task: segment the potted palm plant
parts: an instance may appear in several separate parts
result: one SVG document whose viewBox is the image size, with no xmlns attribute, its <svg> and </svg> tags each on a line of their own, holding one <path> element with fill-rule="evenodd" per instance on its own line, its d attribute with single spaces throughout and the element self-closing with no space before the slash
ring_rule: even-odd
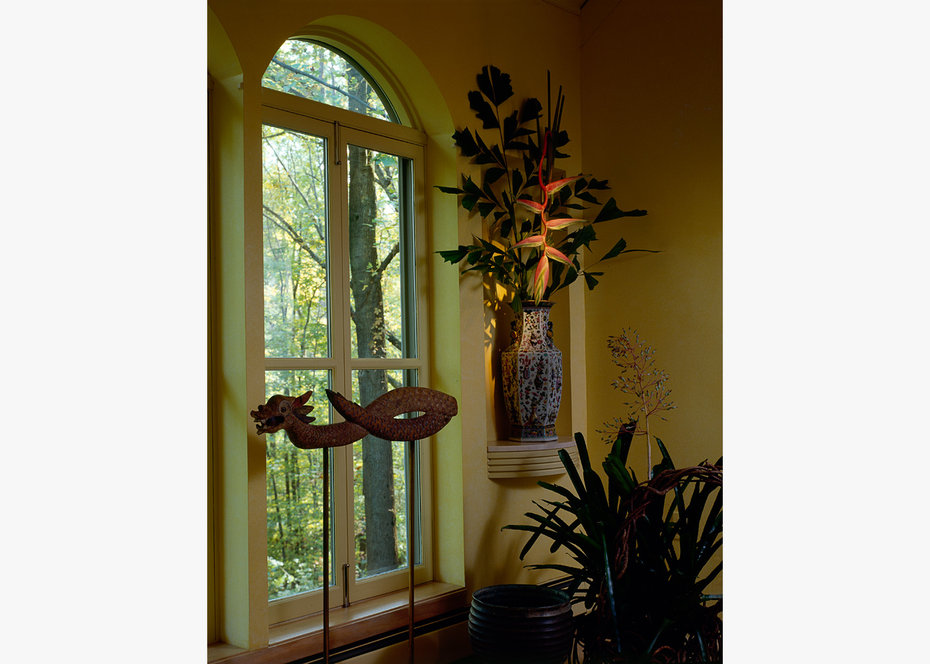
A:
<svg viewBox="0 0 930 664">
<path fill-rule="evenodd" d="M 459 196 L 460 206 L 484 220 L 485 237 L 473 237 L 473 243 L 438 252 L 447 263 L 461 264 L 464 273 L 478 271 L 504 287 L 506 301 L 517 316 L 512 345 L 502 353 L 502 379 L 505 405 L 511 425 L 510 439 L 531 441 L 555 439 L 555 417 L 559 410 L 562 379 L 561 354 L 552 344 L 549 318 L 550 296 L 583 277 L 588 288 L 593 290 L 603 272 L 595 269 L 601 262 L 632 251 L 621 238 L 595 261 L 581 258 L 597 241 L 597 227 L 606 221 L 647 215 L 645 210 L 621 210 L 613 197 L 602 200 L 609 190 L 608 181 L 582 174 L 566 177 L 556 163 L 570 155 L 563 152 L 570 139 L 561 127 L 564 99 L 560 86 L 554 106 L 548 97 L 545 122 L 541 101 L 532 97 L 515 104 L 510 76 L 490 64 L 477 75 L 477 89 L 468 93 L 469 104 L 485 133 L 465 127 L 452 135 L 460 154 L 480 170 L 477 179 L 462 173 L 460 186 L 439 186 L 441 191 Z"/>
<path fill-rule="evenodd" d="M 573 603 L 584 605 L 575 618 L 576 659 L 581 654 L 585 663 L 642 664 L 654 662 L 708 662 L 721 660 L 722 622 L 722 599 L 704 594 L 723 566 L 710 563 L 722 544 L 722 458 L 715 463 L 677 469 L 660 438 L 655 440 L 662 456 L 650 479 L 639 481 L 626 464 L 636 424 L 632 422 L 616 439 L 602 465 L 608 479 L 606 486 L 591 465 L 583 435 L 575 434 L 581 472 L 564 451 L 559 452 L 571 483 L 570 488 L 544 482 L 538 483 L 553 494 L 553 499 L 534 502 L 539 511 L 525 513 L 534 523 L 509 525 L 504 528 L 531 533 L 520 554 L 522 560 L 541 538 L 551 540 L 550 553 L 565 548 L 577 566 L 552 563 L 531 565 L 534 569 L 554 569 L 568 576 L 568 589 Z"/>
<path fill-rule="evenodd" d="M 643 343 L 634 331 L 628 330 L 608 340 L 608 348 L 621 373 L 613 385 L 628 396 L 629 414 L 625 420 L 615 419 L 604 429 L 611 446 L 602 466 L 607 485 L 592 466 L 584 436 L 575 434 L 580 472 L 563 449 L 559 454 L 571 484 L 567 487 L 539 481 L 553 498 L 534 503 L 539 511 L 525 513 L 532 523 L 504 527 L 532 534 L 519 554 L 522 560 L 541 538 L 551 540 L 550 553 L 564 549 L 577 565 L 553 563 L 530 565 L 537 569 L 553 569 L 568 576 L 567 585 L 573 603 L 584 605 L 575 618 L 576 657 L 582 655 L 583 661 L 615 664 L 718 661 L 721 657 L 722 598 L 706 595 L 707 586 L 719 575 L 723 565 L 713 563 L 722 544 L 722 458 L 715 462 L 677 469 L 661 439 L 654 437 L 662 459 L 640 480 L 626 462 L 636 433 L 648 433 L 650 416 L 673 409 L 666 371 L 655 368 L 652 348 Z"/>
</svg>

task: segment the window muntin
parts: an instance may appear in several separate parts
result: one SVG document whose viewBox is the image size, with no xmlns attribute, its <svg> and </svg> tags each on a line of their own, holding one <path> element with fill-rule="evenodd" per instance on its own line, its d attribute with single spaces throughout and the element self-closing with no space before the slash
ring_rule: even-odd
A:
<svg viewBox="0 0 930 664">
<path fill-rule="evenodd" d="M 263 112 L 265 186 L 278 188 L 262 195 L 264 201 L 291 201 L 291 215 L 264 210 L 263 254 L 276 253 L 270 262 L 285 260 L 283 274 L 265 273 L 265 343 L 266 397 L 278 392 L 271 388 L 273 375 L 285 394 L 300 393 L 296 384 L 286 384 L 276 376 L 309 373 L 316 375 L 313 400 L 318 425 L 324 412 L 331 417 L 320 372 L 334 389 L 364 404 L 393 386 L 418 384 L 427 375 L 420 342 L 417 267 L 423 268 L 425 251 L 417 242 L 419 220 L 414 211 L 423 202 L 422 143 L 411 143 L 411 129 L 389 124 L 381 134 L 353 129 L 346 110 L 324 107 L 310 100 L 288 104 L 285 111 L 271 92 Z M 379 472 L 390 477 L 390 493 L 382 501 L 394 515 L 394 532 L 387 543 L 397 553 L 389 564 L 376 565 L 378 574 L 369 569 L 372 562 L 365 525 L 381 520 L 365 517 L 364 472 L 355 471 L 360 460 L 364 471 L 366 441 L 331 451 L 333 529 L 331 602 L 342 602 L 344 566 L 351 602 L 406 586 L 406 444 L 380 442 L 389 451 Z M 293 563 L 282 571 L 281 560 L 269 561 L 269 614 L 271 624 L 319 610 L 322 571 L 315 577 L 308 572 L 322 563 L 317 540 L 313 563 Z M 413 451 L 417 500 L 414 506 L 416 582 L 430 579 L 430 559 L 423 549 L 429 545 L 431 504 L 418 500 L 421 494 L 429 495 L 428 446 Z M 378 326 L 355 310 L 364 289 L 357 288 L 367 275 L 369 288 L 381 287 L 383 343 L 359 342 L 359 329 L 365 332 Z M 351 220 L 362 215 L 374 232 L 375 256 L 353 266 L 352 251 L 359 248 L 359 235 L 353 232 Z M 285 553 L 272 540 L 280 503 L 268 499 L 268 555 Z M 281 162 L 294 164 L 281 155 L 285 141 L 290 152 L 308 161 L 299 174 L 282 172 Z M 375 183 L 375 195 L 359 206 L 357 188 L 366 177 Z M 359 376 L 366 373 L 382 375 L 379 387 L 360 388 Z M 321 473 L 322 454 L 306 462 Z M 269 466 L 267 495 L 274 494 Z M 312 195 L 303 189 L 313 182 L 318 190 Z M 320 265 L 325 265 L 325 285 L 320 281 Z M 321 515 L 313 527 L 322 528 Z M 278 475 L 274 484 L 287 482 Z M 325 327 L 328 343 L 320 336 Z M 269 325 L 271 315 L 280 319 Z M 322 260 L 313 259 L 310 249 Z"/>
</svg>

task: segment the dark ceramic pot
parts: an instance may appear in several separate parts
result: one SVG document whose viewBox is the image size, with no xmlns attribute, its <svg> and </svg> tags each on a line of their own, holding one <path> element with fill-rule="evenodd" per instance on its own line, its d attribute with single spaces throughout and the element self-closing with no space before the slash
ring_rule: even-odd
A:
<svg viewBox="0 0 930 664">
<path fill-rule="evenodd" d="M 474 593 L 468 619 L 468 633 L 475 654 L 486 664 L 562 664 L 570 654 L 573 634 L 572 613 L 568 594 L 556 589 L 532 585 L 498 585 L 480 589 Z"/>
</svg>

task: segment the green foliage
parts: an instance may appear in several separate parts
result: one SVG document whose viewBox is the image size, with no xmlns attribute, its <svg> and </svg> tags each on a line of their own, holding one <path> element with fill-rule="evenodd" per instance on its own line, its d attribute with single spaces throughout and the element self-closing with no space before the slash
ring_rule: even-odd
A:
<svg viewBox="0 0 930 664">
<path fill-rule="evenodd" d="M 338 107 L 358 111 L 370 116 L 391 121 L 390 113 L 385 107 L 376 89 L 369 85 L 361 85 L 361 94 L 353 89 L 353 79 L 363 78 L 363 74 L 354 67 L 351 62 L 330 47 L 324 47 L 305 39 L 288 39 L 278 50 L 263 75 L 261 86 Z"/>
<path fill-rule="evenodd" d="M 550 99 L 546 125 L 542 124 L 543 107 L 538 99 L 528 98 L 517 104 L 512 101 L 514 94 L 509 75 L 490 65 L 484 67 L 476 78 L 478 89 L 468 92 L 469 105 L 483 129 L 496 133 L 495 138 L 487 140 L 477 129 L 463 128 L 452 135 L 462 156 L 481 169 L 479 181 L 464 173 L 459 186 L 438 186 L 441 191 L 459 196 L 459 203 L 466 211 L 479 214 L 487 225 L 487 240 L 475 237 L 473 243 L 438 252 L 446 262 L 462 265 L 463 272 L 477 271 L 491 276 L 499 283 L 511 289 L 515 302 L 531 299 L 533 275 L 542 256 L 542 248 L 513 248 L 519 241 L 546 231 L 541 215 L 527 210 L 516 203 L 521 199 L 540 202 L 545 199 L 539 181 L 547 183 L 565 176 L 556 174 L 555 160 L 569 157 L 562 149 L 570 142 L 566 131 L 559 129 L 564 99 L 560 87 L 554 110 Z M 639 217 L 647 214 L 645 210 L 624 211 L 618 208 L 614 198 L 602 202 L 603 193 L 609 189 L 607 181 L 589 177 L 581 177 L 552 195 L 546 211 L 550 221 L 581 216 L 584 210 L 589 219 L 554 232 L 551 246 L 569 258 L 570 264 L 556 263 L 551 266 L 551 279 L 542 295 L 545 300 L 583 275 L 588 288 L 593 290 L 603 272 L 582 271 L 580 256 L 598 239 L 593 224 L 625 217 Z M 649 251 L 629 249 L 622 239 L 593 264 L 633 251 Z"/>
<path fill-rule="evenodd" d="M 283 431 L 266 436 L 266 485 L 269 600 L 322 588 L 323 580 L 322 557 L 322 493 L 323 455 L 321 450 L 301 450 L 290 443 Z M 331 420 L 329 404 L 325 396 L 328 379 L 327 371 L 297 371 L 282 370 L 266 372 L 266 394 L 300 394 L 313 389 L 310 403 L 313 407 L 314 424 L 328 424 Z M 355 442 L 352 449 L 353 479 L 353 539 L 356 561 L 356 579 L 372 575 L 368 567 L 364 491 L 364 465 L 362 459 L 362 442 Z M 396 518 L 398 565 L 406 564 L 407 556 L 406 462 L 405 442 L 390 442 Z"/>
<path fill-rule="evenodd" d="M 328 165 L 332 160 L 325 139 L 284 127 L 266 125 L 262 127 L 264 315 L 265 358 L 327 358 L 332 356 L 329 293 L 328 215 Z M 350 254 L 362 259 L 350 262 L 350 355 L 355 358 L 402 358 L 405 326 L 402 309 L 400 193 L 407 160 L 361 146 L 350 145 L 344 158 L 348 166 L 349 217 L 361 221 L 347 229 Z M 322 451 L 296 449 L 281 432 L 266 438 L 267 533 L 269 597 L 274 599 L 322 587 Z M 356 579 L 384 569 L 384 564 L 369 565 L 376 549 L 402 565 L 407 558 L 404 445 L 366 438 L 351 449 L 351 540 L 344 545 L 355 549 Z M 288 40 L 275 55 L 261 81 L 264 87 L 390 121 L 390 110 L 358 69 L 336 52 L 302 39 Z M 315 424 L 328 424 L 330 413 L 324 390 L 331 386 L 328 370 L 291 369 L 266 372 L 266 397 L 275 394 L 298 395 L 312 389 Z M 386 390 L 406 383 L 404 372 L 368 369 L 351 373 L 355 401 L 367 403 Z M 386 511 L 397 528 L 368 528 L 369 523 L 379 525 Z M 369 522 L 365 518 L 375 495 L 382 510 Z M 363 447 L 381 452 L 377 459 L 362 454 Z M 388 488 L 384 491 L 371 488 L 378 481 Z"/>
<path fill-rule="evenodd" d="M 576 638 L 582 647 L 585 662 L 652 662 L 664 654 L 676 658 L 661 661 L 711 661 L 720 658 L 721 603 L 708 606 L 704 591 L 722 569 L 722 564 L 709 569 L 711 561 L 722 545 L 722 458 L 716 463 L 676 469 L 662 441 L 655 439 L 663 457 L 653 470 L 653 478 L 639 482 L 626 462 L 637 423 L 631 422 L 621 429 L 603 463 L 607 487 L 591 465 L 583 435 L 575 434 L 581 472 L 564 451 L 559 452 L 570 482 L 570 488 L 539 481 L 554 497 L 535 504 L 539 511 L 525 513 L 532 525 L 509 525 L 504 528 L 531 533 L 520 555 L 522 560 L 541 537 L 551 540 L 550 553 L 564 549 L 578 566 L 558 564 L 530 565 L 536 569 L 552 569 L 567 575 L 573 603 L 583 603 L 584 611 L 576 617 Z"/>
</svg>

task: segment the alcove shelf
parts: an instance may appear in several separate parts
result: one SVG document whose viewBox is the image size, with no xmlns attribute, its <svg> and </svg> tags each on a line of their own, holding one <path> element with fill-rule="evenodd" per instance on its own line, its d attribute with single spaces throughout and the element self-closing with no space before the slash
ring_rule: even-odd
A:
<svg viewBox="0 0 930 664">
<path fill-rule="evenodd" d="M 559 451 L 565 449 L 576 466 L 578 464 L 577 451 L 573 438 L 565 437 L 554 441 L 538 442 L 522 442 L 495 440 L 487 443 L 488 478 L 496 479 L 554 476 L 563 474 L 565 470 L 559 456 Z"/>
</svg>

